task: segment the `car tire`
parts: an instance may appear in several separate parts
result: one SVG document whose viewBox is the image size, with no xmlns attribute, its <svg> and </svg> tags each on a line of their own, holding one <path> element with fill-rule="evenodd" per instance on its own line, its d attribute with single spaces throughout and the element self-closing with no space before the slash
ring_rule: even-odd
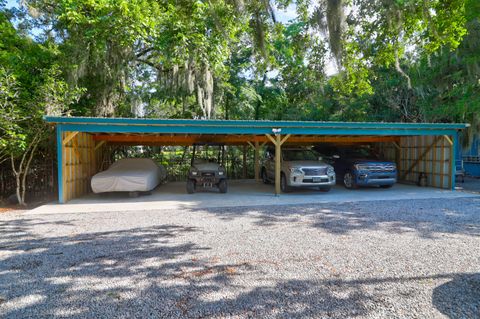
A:
<svg viewBox="0 0 480 319">
<path fill-rule="evenodd" d="M 387 189 L 393 187 L 393 184 L 389 184 L 391 185 L 380 185 L 381 188 Z"/>
<path fill-rule="evenodd" d="M 270 184 L 270 180 L 269 182 L 267 175 L 266 170 L 265 168 L 262 168 L 261 173 L 261 177 L 264 184 Z"/>
<path fill-rule="evenodd" d="M 287 183 L 286 176 L 282 171 L 280 181 L 280 186 L 281 192 L 286 193 L 287 193 L 291 190 L 290 189 Z"/>
<path fill-rule="evenodd" d="M 356 189 L 357 187 L 355 180 L 355 177 L 352 172 L 346 172 L 344 175 L 343 179 L 343 183 L 346 188 L 349 189 Z"/>
<path fill-rule="evenodd" d="M 324 187 L 320 186 L 319 189 L 321 192 L 329 192 L 331 189 L 331 187 Z"/>
<path fill-rule="evenodd" d="M 218 185 L 218 186 L 220 193 L 227 193 L 227 180 L 225 179 L 221 179 Z"/>
<path fill-rule="evenodd" d="M 195 191 L 195 181 L 191 179 L 189 179 L 187 180 L 186 189 L 188 194 L 193 194 Z"/>
</svg>

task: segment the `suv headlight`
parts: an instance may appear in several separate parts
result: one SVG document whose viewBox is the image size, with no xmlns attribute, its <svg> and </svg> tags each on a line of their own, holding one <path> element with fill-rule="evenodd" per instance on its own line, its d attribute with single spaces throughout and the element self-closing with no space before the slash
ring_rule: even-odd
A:
<svg viewBox="0 0 480 319">
<path fill-rule="evenodd" d="M 191 170 L 190 174 L 193 176 L 197 176 L 198 175 L 198 171 L 194 169 L 192 170 Z"/>
<path fill-rule="evenodd" d="M 299 168 L 293 167 L 294 168 L 290 168 L 290 170 L 291 174 L 296 175 L 303 175 L 303 171 Z"/>
<path fill-rule="evenodd" d="M 224 174 L 224 172 L 222 171 L 220 171 L 219 170 L 218 175 L 223 176 Z"/>
<path fill-rule="evenodd" d="M 334 175 L 335 173 L 334 168 L 331 166 L 330 165 L 327 169 L 327 175 Z"/>
<path fill-rule="evenodd" d="M 369 168 L 369 166 L 364 164 L 355 164 L 354 166 L 356 170 L 362 171 L 364 170 L 368 170 Z"/>
</svg>

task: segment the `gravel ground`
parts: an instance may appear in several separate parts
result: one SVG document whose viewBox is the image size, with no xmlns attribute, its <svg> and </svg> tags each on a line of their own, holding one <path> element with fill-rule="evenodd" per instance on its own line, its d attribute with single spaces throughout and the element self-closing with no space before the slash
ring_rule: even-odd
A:
<svg viewBox="0 0 480 319">
<path fill-rule="evenodd" d="M 86 318 L 293 318 L 297 317 L 336 318 L 480 318 L 480 197 L 449 200 L 382 201 L 316 205 L 169 210 L 95 213 L 29 215 L 15 212 L 0 214 L 0 318 L 49 318 L 53 317 Z"/>
<path fill-rule="evenodd" d="M 468 192 L 479 193 L 480 193 L 480 178 L 476 178 L 467 176 L 468 177 L 465 177 L 464 183 L 462 183 L 457 180 L 456 186 L 459 188 L 464 190 Z"/>
</svg>

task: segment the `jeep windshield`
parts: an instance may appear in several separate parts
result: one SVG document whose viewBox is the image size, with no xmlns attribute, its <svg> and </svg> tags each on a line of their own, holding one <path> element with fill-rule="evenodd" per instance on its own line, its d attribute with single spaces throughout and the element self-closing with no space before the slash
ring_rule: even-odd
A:
<svg viewBox="0 0 480 319">
<path fill-rule="evenodd" d="M 283 160 L 286 161 L 318 161 L 319 157 L 320 156 L 316 153 L 310 150 L 285 150 L 282 152 L 283 156 Z"/>
</svg>

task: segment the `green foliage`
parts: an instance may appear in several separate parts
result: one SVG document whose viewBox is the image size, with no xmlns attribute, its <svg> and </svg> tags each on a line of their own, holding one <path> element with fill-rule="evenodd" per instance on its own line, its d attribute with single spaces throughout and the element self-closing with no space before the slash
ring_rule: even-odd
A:
<svg viewBox="0 0 480 319">
<path fill-rule="evenodd" d="M 322 0 L 316 3 L 305 1 L 215 1 L 91 0 L 29 0 L 25 2 L 29 18 L 4 10 L 1 17 L 0 61 L 10 69 L 18 83 L 19 101 L 36 101 L 37 111 L 47 109 L 50 114 L 65 114 L 64 104 L 72 105 L 69 111 L 72 115 L 135 116 L 178 118 L 208 116 L 219 118 L 238 119 L 342 120 L 351 121 L 376 120 L 409 121 L 475 121 L 479 67 L 478 25 L 479 5 L 476 0 L 344 0 Z M 35 22 L 36 41 L 19 33 L 10 22 L 13 18 L 19 19 L 19 27 L 28 18 Z M 278 22 L 275 8 L 285 8 L 295 4 L 298 16 L 286 25 Z M 327 66 L 333 58 L 337 62 L 338 74 L 326 75 Z M 22 102 L 21 110 L 32 107 Z"/>
<path fill-rule="evenodd" d="M 0 109 L 0 128 L 2 133 L 0 145 L 4 154 L 14 155 L 14 157 L 22 156 L 36 135 L 48 133 L 43 120 L 44 114 L 64 114 L 68 106 L 76 101 L 80 90 L 68 86 L 62 78 L 62 72 L 54 62 L 58 53 L 56 45 L 50 42 L 38 43 L 18 33 L 10 21 L 11 17 L 8 12 L 0 12 L 0 23 L 2 27 L 0 31 L 0 98 L 1 102 Z"/>
</svg>

